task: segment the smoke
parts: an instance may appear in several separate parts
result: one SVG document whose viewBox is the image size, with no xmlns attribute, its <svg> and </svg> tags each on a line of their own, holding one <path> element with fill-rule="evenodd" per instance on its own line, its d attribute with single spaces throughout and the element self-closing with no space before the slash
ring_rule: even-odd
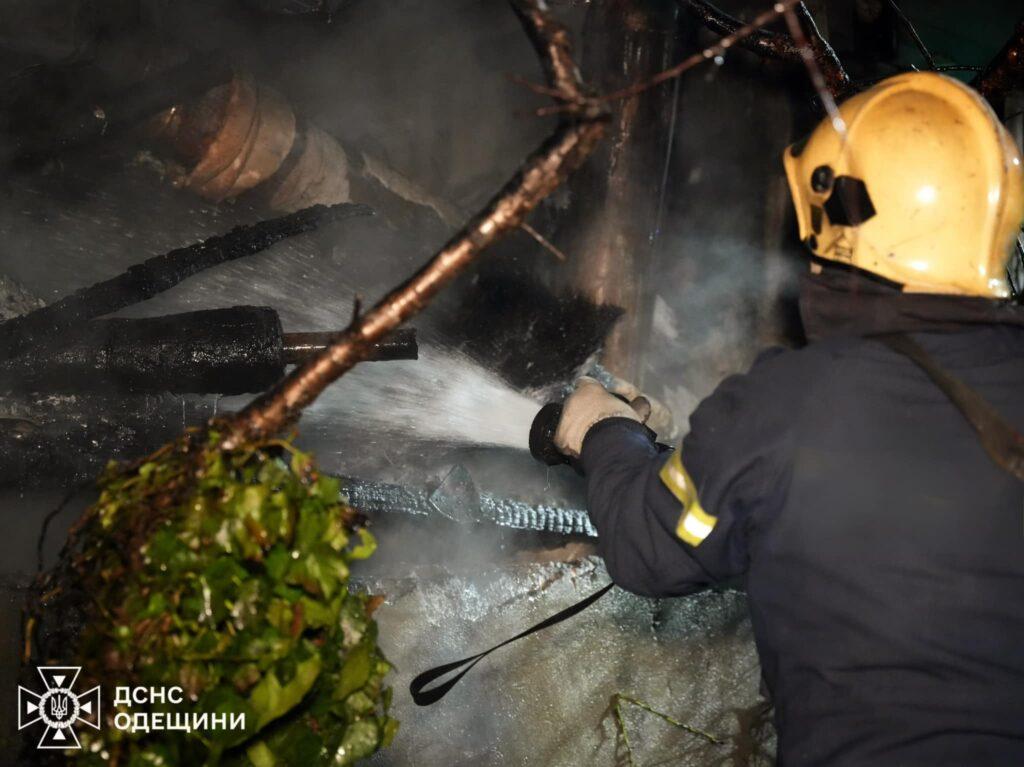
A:
<svg viewBox="0 0 1024 767">
<path fill-rule="evenodd" d="M 663 225 L 655 242 L 647 283 L 653 315 L 645 353 L 644 386 L 673 409 L 677 425 L 685 428 L 685 418 L 727 375 L 745 371 L 760 349 L 769 344 L 794 344 L 800 340 L 793 314 L 797 272 L 807 264 L 798 242 L 780 157 L 802 112 L 794 107 L 783 84 L 750 76 L 750 56 L 734 51 L 724 66 L 711 66 L 682 80 Z"/>
</svg>

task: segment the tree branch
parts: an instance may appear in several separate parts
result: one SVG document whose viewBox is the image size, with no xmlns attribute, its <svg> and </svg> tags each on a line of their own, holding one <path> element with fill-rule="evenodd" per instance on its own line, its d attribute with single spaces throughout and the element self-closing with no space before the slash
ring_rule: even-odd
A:
<svg viewBox="0 0 1024 767">
<path fill-rule="evenodd" d="M 937 63 L 931 53 L 918 33 L 913 23 L 908 16 L 904 13 L 895 0 L 889 0 L 889 4 L 901 25 L 924 59 L 929 69 L 933 70 L 937 70 Z"/>
<path fill-rule="evenodd" d="M 763 29 L 757 29 L 740 42 L 739 46 L 763 57 L 792 63 L 799 61 L 799 50 L 788 35 Z M 686 0 L 689 11 L 695 17 L 709 30 L 722 37 L 733 35 L 745 24 L 705 0 Z"/>
<path fill-rule="evenodd" d="M 759 15 L 748 24 L 723 37 L 716 43 L 687 57 L 677 64 L 654 75 L 646 80 L 635 82 L 618 90 L 602 94 L 595 98 L 601 102 L 608 102 L 628 99 L 676 78 L 693 68 L 709 60 L 713 60 L 724 55 L 747 37 L 759 31 L 763 25 L 792 10 L 799 0 L 781 0 Z M 537 115 L 552 114 L 565 111 L 564 107 L 556 105 L 537 109 Z"/>
<path fill-rule="evenodd" d="M 1018 24 L 1011 38 L 987 67 L 970 83 L 998 109 L 1007 92 L 1016 89 L 1024 89 L 1024 19 Z"/>
<path fill-rule="evenodd" d="M 800 2 L 795 7 L 794 11 L 807 37 L 814 57 L 833 99 L 841 99 L 850 90 L 850 80 L 840 60 L 832 47 L 822 36 L 811 14 L 804 3 Z M 801 63 L 800 47 L 791 36 L 763 29 L 759 29 L 739 39 L 738 45 L 763 57 L 796 64 Z M 744 23 L 719 9 L 711 3 L 704 0 L 684 0 L 690 11 L 709 30 L 723 36 L 731 36 L 744 27 Z"/>
<path fill-rule="evenodd" d="M 607 116 L 602 107 L 587 95 L 572 55 L 567 31 L 549 16 L 542 0 L 513 0 L 513 5 L 540 58 L 549 85 L 563 109 L 563 118 L 553 135 L 536 150 L 503 189 L 418 272 L 351 323 L 326 350 L 292 372 L 281 383 L 216 428 L 222 429 L 224 449 L 231 449 L 245 442 L 275 434 L 295 421 L 304 409 L 331 383 L 365 358 L 373 345 L 427 305 L 437 292 L 491 245 L 522 224 L 528 214 L 589 156 L 605 133 Z"/>
</svg>

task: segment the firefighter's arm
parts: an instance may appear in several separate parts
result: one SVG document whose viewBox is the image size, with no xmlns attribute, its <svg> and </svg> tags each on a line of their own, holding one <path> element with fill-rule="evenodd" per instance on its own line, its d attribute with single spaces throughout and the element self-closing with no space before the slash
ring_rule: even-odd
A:
<svg viewBox="0 0 1024 767">
<path fill-rule="evenodd" d="M 614 580 L 629 591 L 652 596 L 680 595 L 745 573 L 749 558 L 747 533 L 752 515 L 777 507 L 785 484 L 783 480 L 790 458 L 794 419 L 790 407 L 800 398 L 791 380 L 778 377 L 775 351 L 762 355 L 747 375 L 730 376 L 691 414 L 691 429 L 678 451 L 661 452 L 647 429 L 626 413 L 595 419 L 581 439 L 579 464 L 587 479 L 588 510 L 599 535 L 599 546 Z M 586 424 L 586 413 L 577 415 L 578 422 Z M 572 397 L 565 405 L 571 413 Z"/>
<path fill-rule="evenodd" d="M 712 582 L 714 578 L 693 555 L 692 547 L 678 536 L 682 506 L 663 481 L 661 476 L 666 466 L 672 465 L 672 454 L 661 453 L 647 431 L 632 419 L 612 418 L 601 421 L 589 431 L 583 444 L 580 463 L 587 480 L 587 498 L 590 517 L 599 534 L 599 548 L 612 578 L 620 587 L 645 596 L 671 596 L 689 593 Z M 705 525 L 701 533 L 710 532 L 714 525 Z"/>
</svg>

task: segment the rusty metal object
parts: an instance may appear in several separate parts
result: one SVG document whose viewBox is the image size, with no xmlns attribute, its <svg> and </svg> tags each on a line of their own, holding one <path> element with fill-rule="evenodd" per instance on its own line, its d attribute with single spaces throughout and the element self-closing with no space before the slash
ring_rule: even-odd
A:
<svg viewBox="0 0 1024 767">
<path fill-rule="evenodd" d="M 994 59 L 973 81 L 972 85 L 993 104 L 997 111 L 1001 110 L 1007 93 L 1014 90 L 1024 91 L 1024 19 L 1017 26 L 1012 37 Z"/>
<path fill-rule="evenodd" d="M 289 105 L 279 93 L 246 75 L 236 74 L 230 83 L 213 89 L 192 105 L 174 107 L 154 119 L 153 128 L 155 137 L 169 143 L 178 156 L 191 163 L 191 168 L 179 182 L 184 187 L 211 201 L 218 202 L 234 197 L 258 185 L 274 175 L 288 156 L 295 138 L 295 117 Z"/>
<path fill-rule="evenodd" d="M 332 137 L 316 126 L 308 125 L 297 134 L 291 153 L 283 165 L 265 186 L 266 202 L 273 210 L 292 211 L 327 201 L 338 202 L 350 200 L 350 166 L 346 153 Z"/>
<path fill-rule="evenodd" d="M 352 200 L 354 195 L 364 201 L 367 185 L 381 188 L 372 203 L 388 212 L 411 206 L 432 209 L 439 219 L 449 226 L 457 226 L 464 219 L 452 206 L 440 201 L 406 177 L 367 154 L 344 147 L 332 136 L 315 125 L 299 122 L 288 103 L 275 91 L 260 84 L 247 75 L 236 75 L 230 83 L 211 89 L 200 98 L 168 109 L 149 122 L 149 135 L 186 169 L 176 175 L 175 184 L 216 203 L 255 189 L 270 210 L 293 212 L 316 204 L 331 205 Z"/>
<path fill-rule="evenodd" d="M 514 229 L 592 153 L 606 132 L 606 116 L 602 107 L 587 96 L 572 55 L 567 30 L 549 16 L 543 0 L 514 0 L 513 5 L 542 63 L 549 85 L 561 103 L 573 107 L 551 136 L 530 157 L 506 186 L 417 273 L 382 299 L 365 315 L 357 317 L 329 348 L 291 373 L 283 382 L 219 427 L 224 435 L 223 445 L 227 450 L 257 436 L 276 433 L 297 419 L 303 408 L 312 402 L 329 384 L 367 357 L 371 345 L 383 338 L 427 305 L 434 295 L 486 249 Z"/>
</svg>

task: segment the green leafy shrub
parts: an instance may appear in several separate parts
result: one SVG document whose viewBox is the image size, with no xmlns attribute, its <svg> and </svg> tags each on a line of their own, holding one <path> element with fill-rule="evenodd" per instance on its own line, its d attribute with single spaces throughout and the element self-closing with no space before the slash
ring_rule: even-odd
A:
<svg viewBox="0 0 1024 767">
<path fill-rule="evenodd" d="M 338 481 L 316 473 L 311 458 L 285 441 L 272 441 L 229 452 L 218 450 L 216 433 L 201 440 L 194 435 L 130 466 L 111 464 L 100 480 L 100 496 L 73 535 L 59 568 L 50 575 L 38 620 L 45 626 L 48 612 L 60 608 L 60 591 L 75 588 L 82 603 L 80 624 L 61 660 L 83 666 L 83 675 L 103 685 L 106 709 L 102 729 L 78 728 L 84 750 L 69 753 L 78 764 L 157 765 L 348 765 L 389 744 L 398 725 L 388 714 L 391 692 L 382 682 L 390 667 L 377 646 L 377 626 L 371 615 L 379 599 L 349 590 L 349 564 L 372 555 L 376 543 L 353 510 L 340 501 Z M 185 715 L 191 712 L 245 714 L 245 729 L 134 732 L 113 726 L 116 714 L 141 710 Z M 182 687 L 185 702 L 114 708 L 112 693 L 115 686 Z"/>
</svg>

